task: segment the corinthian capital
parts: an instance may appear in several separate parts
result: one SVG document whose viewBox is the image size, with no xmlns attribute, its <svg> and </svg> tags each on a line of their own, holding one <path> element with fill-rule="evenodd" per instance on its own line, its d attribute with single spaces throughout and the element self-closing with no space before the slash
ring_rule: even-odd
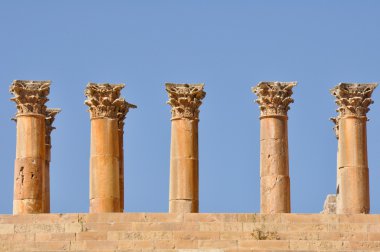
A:
<svg viewBox="0 0 380 252">
<path fill-rule="evenodd" d="M 369 110 L 369 105 L 373 103 L 373 101 L 371 98 L 372 93 L 378 84 L 374 83 L 367 83 L 363 84 L 355 83 L 341 83 L 329 91 L 336 99 L 335 101 L 338 106 L 337 111 L 340 117 L 349 115 L 354 116 L 365 116 Z"/>
<path fill-rule="evenodd" d="M 55 117 L 60 111 L 61 113 L 61 109 L 57 108 L 47 108 L 46 110 L 45 127 L 45 144 L 49 144 L 50 146 L 50 137 L 52 130 L 56 129 L 52 126 L 55 119 Z"/>
<path fill-rule="evenodd" d="M 10 99 L 16 103 L 17 111 L 17 115 L 24 114 L 39 114 L 44 115 L 46 110 L 45 103 L 49 100 L 47 96 L 50 90 L 50 81 L 43 81 L 21 80 L 15 80 L 10 87 L 10 92 L 15 96 Z"/>
<path fill-rule="evenodd" d="M 199 118 L 199 108 L 202 103 L 202 99 L 204 98 L 206 94 L 203 90 L 205 84 L 181 84 L 165 83 L 166 89 L 168 93 L 169 99 L 167 103 L 172 107 L 171 111 L 172 115 L 172 119 L 177 119 L 186 118 L 195 120 Z"/>
<path fill-rule="evenodd" d="M 252 88 L 252 92 L 256 94 L 259 98 L 254 101 L 259 104 L 260 111 L 262 116 L 277 115 L 286 116 L 289 109 L 290 109 L 289 104 L 295 102 L 291 97 L 292 93 L 293 95 L 292 88 L 298 83 L 294 82 L 260 82 L 258 85 Z"/>
<path fill-rule="evenodd" d="M 85 95 L 87 96 L 87 100 L 85 100 L 85 104 L 89 106 L 89 110 L 91 118 L 110 118 L 117 119 L 117 116 L 119 108 L 125 101 L 124 99 L 120 98 L 120 93 L 121 89 L 126 85 L 122 84 L 109 84 L 107 83 L 103 84 L 89 83 L 85 90 Z"/>
<path fill-rule="evenodd" d="M 127 113 L 128 113 L 130 108 L 137 108 L 137 106 L 133 104 L 131 104 L 124 100 L 122 104 L 120 106 L 118 110 L 117 116 L 118 120 L 118 129 L 121 130 L 123 129 L 124 125 L 124 121 L 126 117 Z"/>
</svg>

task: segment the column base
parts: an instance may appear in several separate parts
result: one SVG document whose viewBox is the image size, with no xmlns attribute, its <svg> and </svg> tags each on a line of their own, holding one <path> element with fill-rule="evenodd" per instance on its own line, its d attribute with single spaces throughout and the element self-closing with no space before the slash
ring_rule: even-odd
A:
<svg viewBox="0 0 380 252">
<path fill-rule="evenodd" d="M 113 212 L 120 212 L 120 199 L 118 198 L 97 198 L 93 199 L 90 199 L 90 213 L 94 213 Z"/>
<path fill-rule="evenodd" d="M 169 213 L 198 213 L 199 211 L 199 202 L 195 200 L 170 200 L 169 203 Z"/>
<path fill-rule="evenodd" d="M 338 174 L 340 177 L 340 185 L 339 192 L 337 196 L 337 214 L 366 214 L 370 212 L 370 205 L 369 182 L 369 171 L 367 167 L 343 167 L 338 170 Z"/>
<path fill-rule="evenodd" d="M 42 200 L 30 199 L 22 199 L 20 200 L 13 200 L 13 214 L 31 214 L 42 213 Z"/>
</svg>

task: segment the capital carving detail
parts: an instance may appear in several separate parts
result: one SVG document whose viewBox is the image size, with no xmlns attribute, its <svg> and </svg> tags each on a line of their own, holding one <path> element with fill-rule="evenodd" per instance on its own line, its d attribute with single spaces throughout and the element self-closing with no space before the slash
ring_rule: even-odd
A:
<svg viewBox="0 0 380 252">
<path fill-rule="evenodd" d="M 45 144 L 50 145 L 51 143 L 51 132 L 56 128 L 52 126 L 56 115 L 61 112 L 61 109 L 57 108 L 48 108 L 46 109 L 45 126 Z"/>
<path fill-rule="evenodd" d="M 85 94 L 88 100 L 85 100 L 85 104 L 89 106 L 89 110 L 91 118 L 108 118 L 117 119 L 118 110 L 122 106 L 125 101 L 123 98 L 120 98 L 120 93 L 121 89 L 126 85 L 122 84 L 109 84 L 107 83 L 103 84 L 89 83 L 85 90 Z"/>
<path fill-rule="evenodd" d="M 118 120 L 118 128 L 119 130 L 123 130 L 124 125 L 124 121 L 126 117 L 127 113 L 128 113 L 130 108 L 137 108 L 137 106 L 133 104 L 131 104 L 124 100 L 124 101 L 120 106 L 118 110 L 117 116 Z"/>
<path fill-rule="evenodd" d="M 270 116 L 274 115 L 287 116 L 287 111 L 290 109 L 289 104 L 295 101 L 290 97 L 293 93 L 292 88 L 298 83 L 294 82 L 260 82 L 258 85 L 252 88 L 252 92 L 256 94 L 259 98 L 254 101 L 259 104 L 260 112 L 261 116 Z"/>
<path fill-rule="evenodd" d="M 44 115 L 46 110 L 45 103 L 49 100 L 47 97 L 50 91 L 50 81 L 44 81 L 22 80 L 15 80 L 10 87 L 9 91 L 15 96 L 10 99 L 16 103 L 17 111 L 17 115 L 24 114 L 39 114 Z"/>
<path fill-rule="evenodd" d="M 369 105 L 373 103 L 373 101 L 371 98 L 372 93 L 377 86 L 377 83 L 367 83 L 363 84 L 355 83 L 341 83 L 332 89 L 331 88 L 330 92 L 336 99 L 335 101 L 338 106 L 337 110 L 339 117 L 350 116 L 365 116 L 369 110 Z"/>
<path fill-rule="evenodd" d="M 167 103 L 172 107 L 171 111 L 172 115 L 172 119 L 180 119 L 185 118 L 195 120 L 199 119 L 199 108 L 202 103 L 202 99 L 204 98 L 207 93 L 203 91 L 204 87 L 204 84 L 180 84 L 166 83 L 166 90 L 168 93 L 169 99 Z"/>
</svg>

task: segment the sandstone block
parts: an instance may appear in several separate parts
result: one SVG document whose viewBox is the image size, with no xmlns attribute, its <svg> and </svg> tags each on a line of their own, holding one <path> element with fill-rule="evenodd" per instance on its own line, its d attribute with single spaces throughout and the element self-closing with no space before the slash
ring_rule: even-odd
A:
<svg viewBox="0 0 380 252">
<path fill-rule="evenodd" d="M 176 240 L 219 240 L 220 238 L 219 232 L 207 232 L 181 231 L 176 231 L 178 232 L 174 232 L 173 237 Z"/>
<path fill-rule="evenodd" d="M 241 240 L 243 241 L 238 241 L 238 248 L 241 249 L 260 249 L 260 250 L 264 249 L 277 250 L 289 250 L 289 241 L 269 240 Z"/>
<path fill-rule="evenodd" d="M 199 240 L 198 243 L 198 248 L 201 249 L 237 249 L 238 247 L 238 242 L 233 240 L 232 241 L 228 240 Z"/>
<path fill-rule="evenodd" d="M 107 231 L 100 231 L 96 232 L 81 232 L 76 234 L 76 240 L 80 241 L 81 240 L 107 240 Z"/>
<path fill-rule="evenodd" d="M 14 234 L 15 230 L 14 224 L 0 224 L 0 234 Z"/>
</svg>

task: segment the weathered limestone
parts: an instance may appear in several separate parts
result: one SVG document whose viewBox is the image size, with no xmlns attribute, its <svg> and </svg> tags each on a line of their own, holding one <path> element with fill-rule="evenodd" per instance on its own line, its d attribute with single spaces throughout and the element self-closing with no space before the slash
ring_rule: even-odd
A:
<svg viewBox="0 0 380 252">
<path fill-rule="evenodd" d="M 144 252 L 148 251 L 169 252 L 221 252 L 270 251 L 274 252 L 295 251 L 379 251 L 380 245 L 380 215 L 365 215 L 361 214 L 351 215 L 317 214 L 257 214 L 231 213 L 227 214 L 217 213 L 209 214 L 195 213 L 132 213 L 66 214 L 43 214 L 23 216 L 17 215 L 0 215 L 0 247 L 2 252 L 14 252 L 81 251 Z"/>
<path fill-rule="evenodd" d="M 118 115 L 119 107 L 125 103 L 124 99 L 120 98 L 120 90 L 125 86 L 122 84 L 113 85 L 109 84 L 101 84 L 89 83 L 86 88 L 85 93 L 87 97 L 85 104 L 89 106 L 91 122 L 91 135 L 90 180 L 90 213 L 109 212 L 116 212 L 120 211 L 120 197 L 119 174 L 120 167 L 119 162 L 120 155 L 119 150 Z"/>
<path fill-rule="evenodd" d="M 336 212 L 336 195 L 334 194 L 328 194 L 326 198 L 324 203 L 323 210 L 321 213 L 326 214 L 335 214 Z"/>
<path fill-rule="evenodd" d="M 335 120 L 336 124 L 336 129 L 338 141 L 338 154 L 337 165 L 338 169 L 337 180 L 337 214 L 369 213 L 370 209 L 369 188 L 369 181 L 367 151 L 366 126 L 367 119 L 366 115 L 369 110 L 369 105 L 373 103 L 371 95 L 377 84 L 359 84 L 341 83 L 331 90 L 331 94 L 335 96 L 338 107 L 337 111 L 338 115 Z"/>
<path fill-rule="evenodd" d="M 119 188 L 120 196 L 120 212 L 124 212 L 124 147 L 123 149 L 124 143 L 123 139 L 124 133 L 124 121 L 128 112 L 130 108 L 137 108 L 137 106 L 127 103 L 129 102 L 124 101 L 120 106 L 117 114 L 118 120 L 118 127 L 119 149 L 119 184 L 120 190 Z"/>
<path fill-rule="evenodd" d="M 292 88 L 296 86 L 296 82 L 261 82 L 251 90 L 259 97 L 256 101 L 259 105 L 261 114 L 260 119 L 260 169 L 261 213 L 288 213 L 291 211 L 290 200 L 290 186 L 289 169 L 288 146 L 287 111 L 290 109 L 289 104 L 293 102 L 292 96 Z"/>
<path fill-rule="evenodd" d="M 10 87 L 10 92 L 15 96 L 10 99 L 16 103 L 17 111 L 16 119 L 17 123 L 16 158 L 15 162 L 14 187 L 13 213 L 18 214 L 39 213 L 43 212 L 43 202 L 42 193 L 43 173 L 45 169 L 46 152 L 45 147 L 45 120 L 46 108 L 45 104 L 48 100 L 47 96 L 50 90 L 50 81 L 33 81 L 15 80 Z"/>
<path fill-rule="evenodd" d="M 199 197 L 198 158 L 198 134 L 199 108 L 206 94 L 203 90 L 204 84 L 178 84 L 166 83 L 166 89 L 169 97 L 168 104 L 172 107 L 171 112 L 172 116 L 171 135 L 170 169 L 169 213 L 180 212 L 190 212 L 195 213 L 199 211 Z"/>
<path fill-rule="evenodd" d="M 50 171 L 51 151 L 51 132 L 56 128 L 52 126 L 55 119 L 55 117 L 61 110 L 62 109 L 54 108 L 47 108 L 46 110 L 45 127 L 45 152 L 46 150 L 45 159 L 45 168 L 42 173 L 42 212 L 46 213 L 50 213 Z"/>
<path fill-rule="evenodd" d="M 339 117 L 337 116 L 338 117 L 333 117 L 329 119 L 334 123 L 334 128 L 333 126 L 334 133 L 337 139 L 339 139 Z M 339 191 L 340 179 L 339 166 L 338 162 L 336 168 L 337 173 L 336 182 L 336 193 L 340 192 Z M 334 193 L 335 198 L 334 199 L 335 204 L 334 213 L 336 213 L 336 207 L 337 203 L 336 202 L 337 195 L 335 194 Z M 337 152 L 337 160 L 339 157 L 339 147 L 338 145 Z M 325 203 L 326 205 L 327 197 L 326 199 Z M 330 195 L 326 196 L 329 197 L 329 196 Z M 324 207 L 325 209 L 325 206 Z"/>
</svg>

